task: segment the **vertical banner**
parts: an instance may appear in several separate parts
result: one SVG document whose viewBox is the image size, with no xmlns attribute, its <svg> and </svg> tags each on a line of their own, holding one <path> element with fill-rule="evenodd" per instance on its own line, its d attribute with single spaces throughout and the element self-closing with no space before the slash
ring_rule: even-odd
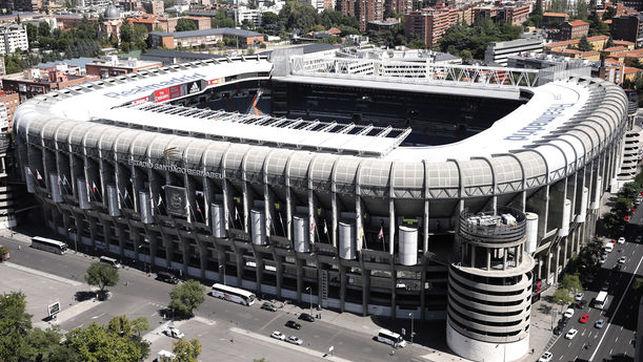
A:
<svg viewBox="0 0 643 362">
<path fill-rule="evenodd" d="M 185 188 L 181 187 L 173 186 L 165 186 L 166 202 L 166 208 L 168 213 L 176 216 L 187 217 L 187 201 Z"/>
</svg>

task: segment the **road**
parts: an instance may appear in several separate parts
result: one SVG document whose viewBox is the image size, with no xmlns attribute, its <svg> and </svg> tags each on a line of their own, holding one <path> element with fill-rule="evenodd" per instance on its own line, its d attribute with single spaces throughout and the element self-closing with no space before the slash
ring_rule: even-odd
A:
<svg viewBox="0 0 643 362">
<path fill-rule="evenodd" d="M 616 244 L 614 250 L 603 265 L 593 284 L 585 293 L 584 299 L 590 302 L 597 294 L 604 282 L 609 281 L 608 300 L 607 307 L 602 311 L 587 306 L 581 310 L 575 309 L 574 315 L 564 328 L 560 337 L 549 350 L 554 354 L 553 361 L 609 361 L 630 360 L 634 353 L 634 345 L 638 308 L 638 299 L 633 296 L 632 283 L 635 275 L 643 276 L 643 245 L 626 241 L 625 245 Z M 572 327 L 579 331 L 575 338 L 571 340 L 565 339 L 565 335 Z M 613 270 L 621 256 L 626 256 L 626 262 L 619 271 Z M 590 315 L 590 321 L 584 325 L 579 322 L 579 317 L 585 312 Z M 606 323 L 602 329 L 595 328 L 594 323 L 599 319 L 604 319 Z M 635 235 L 628 235 L 628 239 L 634 240 Z"/>
<path fill-rule="evenodd" d="M 354 330 L 321 321 L 312 323 L 302 322 L 303 328 L 298 331 L 289 330 L 283 325 L 290 319 L 296 319 L 296 316 L 282 311 L 272 312 L 260 310 L 260 303 L 247 307 L 213 298 L 208 296 L 197 312 L 198 317 L 217 322 L 217 328 L 240 329 L 267 336 L 274 330 L 297 335 L 304 341 L 304 347 L 317 351 L 326 352 L 330 346 L 334 346 L 334 356 L 355 361 L 421 361 L 421 356 L 427 354 L 428 350 L 418 345 L 413 345 L 397 350 L 393 355 L 391 347 L 374 341 L 372 335 L 359 330 Z M 118 285 L 110 289 L 114 296 L 101 307 L 100 313 L 94 310 L 84 313 L 60 326 L 66 330 L 93 322 L 105 323 L 115 315 L 144 316 L 150 319 L 152 329 L 163 320 L 157 312 L 168 302 L 171 285 L 157 281 L 140 271 L 126 267 L 120 271 L 120 281 Z M 0 236 L 0 243 L 11 248 L 11 262 L 73 280 L 82 281 L 83 275 L 90 263 L 97 259 L 85 255 L 71 253 L 64 255 L 58 255 L 29 248 L 24 243 Z"/>
</svg>

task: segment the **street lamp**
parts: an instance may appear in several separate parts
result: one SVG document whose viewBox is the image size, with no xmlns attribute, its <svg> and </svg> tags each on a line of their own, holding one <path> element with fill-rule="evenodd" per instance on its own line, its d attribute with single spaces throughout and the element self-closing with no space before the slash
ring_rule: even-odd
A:
<svg viewBox="0 0 643 362">
<path fill-rule="evenodd" d="M 78 232 L 76 232 L 74 239 L 75 249 L 76 254 L 78 251 Z M 67 233 L 70 234 L 74 230 L 71 227 L 67 229 Z M 69 235 L 68 236 L 69 238 Z"/>
<path fill-rule="evenodd" d="M 312 314 L 312 288 L 309 286 L 304 290 L 309 291 L 309 295 L 310 311 L 311 316 Z"/>
<path fill-rule="evenodd" d="M 413 344 L 414 330 L 414 314 L 412 313 L 407 314 L 409 315 L 411 321 L 410 340 L 411 344 Z"/>
</svg>

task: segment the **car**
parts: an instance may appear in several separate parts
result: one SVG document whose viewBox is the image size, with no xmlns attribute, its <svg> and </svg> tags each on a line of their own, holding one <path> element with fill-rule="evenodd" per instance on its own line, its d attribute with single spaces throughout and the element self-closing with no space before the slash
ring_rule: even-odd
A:
<svg viewBox="0 0 643 362">
<path fill-rule="evenodd" d="M 287 338 L 287 342 L 298 345 L 302 345 L 303 343 L 303 341 L 299 338 L 295 336 L 290 336 Z"/>
<path fill-rule="evenodd" d="M 579 323 L 585 324 L 586 323 L 589 321 L 590 317 L 588 313 L 583 313 L 579 319 Z"/>
<path fill-rule="evenodd" d="M 158 272 L 156 275 L 156 280 L 157 280 L 171 284 L 177 284 L 179 283 L 179 279 L 174 275 L 170 273 L 166 272 Z"/>
<path fill-rule="evenodd" d="M 609 289 L 610 284 L 608 280 L 607 280 L 605 281 L 604 281 L 601 287 L 601 290 L 604 291 L 608 291 Z"/>
<path fill-rule="evenodd" d="M 625 238 L 623 237 L 619 237 L 618 241 L 616 241 L 620 244 L 625 244 Z"/>
<path fill-rule="evenodd" d="M 560 335 L 562 332 L 563 327 L 559 326 L 555 327 L 553 331 L 554 335 Z"/>
<path fill-rule="evenodd" d="M 605 320 L 603 319 L 599 319 L 594 323 L 594 327 L 598 329 L 602 329 L 605 323 Z"/>
<path fill-rule="evenodd" d="M 571 340 L 575 337 L 579 330 L 572 328 L 565 334 L 565 339 L 567 339 Z"/>
<path fill-rule="evenodd" d="M 309 322 L 314 322 L 315 320 L 313 316 L 307 313 L 301 313 L 298 318 L 298 319 L 303 320 Z"/>
<path fill-rule="evenodd" d="M 616 271 L 620 271 L 622 269 L 622 265 L 620 264 L 615 264 L 612 270 Z"/>
<path fill-rule="evenodd" d="M 607 261 L 607 257 L 606 255 L 602 255 L 599 260 L 599 264 L 603 264 Z"/>
<path fill-rule="evenodd" d="M 165 334 L 170 337 L 178 339 L 180 339 L 184 337 L 184 333 L 179 330 L 179 329 L 173 326 L 167 326 L 163 332 Z"/>
<path fill-rule="evenodd" d="M 302 327 L 300 323 L 297 323 L 297 322 L 293 320 L 290 320 L 286 322 L 285 326 L 298 330 Z"/>
<path fill-rule="evenodd" d="M 619 258 L 618 261 L 619 264 L 625 264 L 626 262 L 626 258 L 627 257 L 623 256 Z"/>
<path fill-rule="evenodd" d="M 277 310 L 276 306 L 273 303 L 269 302 L 265 302 L 261 305 L 261 309 L 273 312 L 276 312 Z"/>
<path fill-rule="evenodd" d="M 271 337 L 278 340 L 284 341 L 286 338 L 286 336 L 284 334 L 277 330 L 276 330 L 272 332 Z"/>
<path fill-rule="evenodd" d="M 580 309 L 584 308 L 587 304 L 587 301 L 583 299 L 584 300 L 577 301 L 575 305 L 576 307 L 576 308 Z"/>
<path fill-rule="evenodd" d="M 548 351 L 544 353 L 543 354 L 539 359 L 538 362 L 548 362 L 552 361 L 553 357 L 553 354 L 550 352 Z"/>
<path fill-rule="evenodd" d="M 584 294 L 585 293 L 580 292 L 578 293 L 576 293 L 574 298 L 576 302 L 579 302 L 583 300 Z"/>
<path fill-rule="evenodd" d="M 574 314 L 574 310 L 573 308 L 569 308 L 564 312 L 563 316 L 568 319 L 572 318 L 572 317 Z"/>
</svg>

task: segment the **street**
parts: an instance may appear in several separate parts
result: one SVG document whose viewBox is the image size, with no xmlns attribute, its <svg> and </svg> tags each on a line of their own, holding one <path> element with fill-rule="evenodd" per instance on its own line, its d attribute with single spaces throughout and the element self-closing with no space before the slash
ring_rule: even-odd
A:
<svg viewBox="0 0 643 362">
<path fill-rule="evenodd" d="M 616 244 L 591 286 L 585 292 L 584 298 L 588 303 L 582 310 L 576 308 L 573 316 L 562 330 L 561 334 L 549 350 L 554 356 L 552 361 L 619 361 L 624 357 L 629 361 L 634 355 L 635 347 L 633 343 L 635 336 L 638 308 L 638 299 L 634 298 L 632 287 L 633 280 L 635 275 L 643 275 L 641 264 L 643 260 L 643 245 L 636 243 L 627 242 L 623 244 Z M 599 310 L 591 307 L 591 302 L 596 296 L 605 281 L 609 281 L 608 298 L 605 310 Z M 578 329 L 578 334 L 571 340 L 565 339 L 565 334 L 572 328 Z M 582 313 L 588 313 L 590 317 L 587 323 L 580 323 L 579 319 Z M 618 259 L 624 256 L 626 260 L 619 271 L 613 268 L 618 264 Z M 595 327 L 594 323 L 600 319 L 605 319 L 605 325 L 600 329 Z M 635 235 L 629 235 L 628 240 L 634 240 Z"/>
<path fill-rule="evenodd" d="M 421 361 L 422 357 L 434 353 L 431 349 L 415 344 L 394 351 L 390 346 L 375 341 L 372 330 L 360 325 L 341 326 L 318 320 L 313 323 L 300 321 L 303 327 L 299 332 L 283 326 L 288 320 L 297 318 L 296 312 L 302 309 L 291 306 L 275 312 L 260 310 L 261 301 L 249 307 L 213 298 L 209 294 L 196 313 L 204 325 L 215 324 L 220 338 L 210 338 L 212 334 L 202 330 L 193 336 L 199 336 L 206 352 L 227 349 L 226 355 L 234 356 L 235 350 L 241 348 L 236 360 L 248 360 L 250 349 L 256 349 L 255 353 L 267 352 L 265 357 L 286 356 L 299 360 L 318 360 L 333 345 L 335 357 L 356 361 Z M 120 280 L 117 286 L 110 288 L 113 296 L 107 301 L 62 323 L 60 327 L 67 330 L 94 322 L 107 323 L 113 316 L 125 314 L 132 318 L 143 316 L 148 318 L 152 330 L 166 321 L 158 313 L 169 302 L 169 293 L 173 286 L 159 281 L 138 270 L 126 267 L 120 270 Z M 11 263 L 81 282 L 88 266 L 96 259 L 86 255 L 70 253 L 59 255 L 29 248 L 24 241 L 17 241 L 0 236 L 0 242 L 11 249 Z M 261 336 L 269 337 L 274 329 L 300 337 L 304 342 L 305 353 L 298 352 L 280 342 L 265 340 Z M 245 345 L 254 348 L 245 348 L 241 345 L 231 345 L 235 339 L 240 342 L 245 340 Z M 203 360 L 215 360 L 215 355 L 202 355 Z M 153 344 L 151 357 L 158 350 Z M 186 336 L 190 337 L 194 334 L 185 329 Z M 427 331 L 429 335 L 436 333 L 443 334 L 439 331 Z M 254 344 L 247 341 L 254 337 Z M 369 323 L 374 323 L 368 318 L 364 318 Z"/>
</svg>

